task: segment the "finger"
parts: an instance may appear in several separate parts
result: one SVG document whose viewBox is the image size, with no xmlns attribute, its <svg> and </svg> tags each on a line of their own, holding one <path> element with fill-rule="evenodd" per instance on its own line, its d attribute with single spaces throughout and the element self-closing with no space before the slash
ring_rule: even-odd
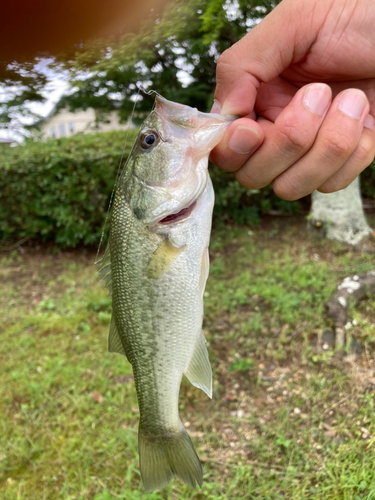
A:
<svg viewBox="0 0 375 500">
<path fill-rule="evenodd" d="M 223 138 L 218 146 L 211 152 L 210 160 L 221 169 L 232 172 L 238 170 L 259 147 L 264 139 L 264 134 L 261 126 L 256 122 L 247 118 L 242 118 L 233 122 L 228 128 Z"/>
<path fill-rule="evenodd" d="M 278 76 L 292 63 L 296 63 L 304 57 L 314 42 L 317 34 L 324 21 L 326 12 L 330 7 L 315 10 L 313 2 L 293 2 L 284 0 L 260 23 L 243 38 L 220 56 L 217 63 L 215 101 L 221 106 L 223 114 L 248 115 L 253 109 L 260 82 L 268 83 Z M 275 37 L 275 33 L 283 33 L 282 37 Z M 300 19 L 304 19 L 304 23 L 300 23 Z M 306 26 L 310 27 L 306 31 Z"/>
<path fill-rule="evenodd" d="M 298 91 L 288 106 L 280 113 L 275 122 L 265 130 L 265 139 L 261 146 L 235 175 L 237 179 L 241 184 L 250 189 L 259 189 L 267 185 L 283 172 L 305 155 L 312 146 L 315 140 L 324 117 L 331 103 L 331 91 L 329 86 L 324 84 L 310 84 Z"/>
<path fill-rule="evenodd" d="M 368 166 L 371 164 L 374 159 L 375 153 L 375 141 L 374 118 L 370 115 L 368 115 L 365 120 L 362 134 L 358 145 L 352 154 L 342 167 L 319 187 L 318 191 L 325 193 L 329 193 L 343 189 L 353 182 L 356 177 Z"/>
<path fill-rule="evenodd" d="M 360 141 L 365 120 L 369 111 L 369 105 L 366 95 L 358 89 L 349 89 L 336 96 L 320 128 L 313 146 L 302 158 L 276 178 L 273 182 L 273 188 L 276 194 L 283 199 L 292 200 L 300 198 L 319 188 L 343 166 L 356 149 Z"/>
</svg>

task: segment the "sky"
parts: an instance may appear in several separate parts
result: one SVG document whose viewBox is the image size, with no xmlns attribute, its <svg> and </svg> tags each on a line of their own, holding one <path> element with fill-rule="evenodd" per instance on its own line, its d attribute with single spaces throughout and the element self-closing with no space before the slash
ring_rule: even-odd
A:
<svg viewBox="0 0 375 500">
<path fill-rule="evenodd" d="M 67 90 L 69 86 L 67 81 L 68 77 L 64 74 L 58 73 L 47 67 L 48 63 L 52 60 L 48 59 L 41 59 L 36 66 L 37 69 L 47 75 L 49 79 L 49 82 L 44 90 L 43 95 L 47 100 L 43 103 L 32 103 L 28 106 L 32 111 L 41 115 L 42 116 L 46 116 L 51 110 L 55 104 Z"/>
</svg>

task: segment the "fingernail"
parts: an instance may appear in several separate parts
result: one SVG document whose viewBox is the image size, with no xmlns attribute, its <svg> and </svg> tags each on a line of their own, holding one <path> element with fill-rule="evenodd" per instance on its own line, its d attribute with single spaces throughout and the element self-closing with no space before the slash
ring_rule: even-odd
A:
<svg viewBox="0 0 375 500">
<path fill-rule="evenodd" d="M 338 108 L 346 115 L 354 119 L 360 119 L 362 113 L 367 103 L 367 99 L 364 93 L 357 89 L 349 89 L 344 91 L 339 98 Z"/>
<path fill-rule="evenodd" d="M 214 101 L 211 111 L 211 113 L 215 113 L 220 114 L 221 112 L 221 104 L 215 98 Z"/>
<path fill-rule="evenodd" d="M 373 130 L 374 126 L 374 118 L 370 115 L 368 115 L 365 120 L 364 123 L 364 127 L 369 128 L 367 129 Z"/>
<path fill-rule="evenodd" d="M 228 142 L 228 146 L 235 152 L 239 154 L 247 154 L 258 144 L 261 137 L 259 131 L 253 128 L 249 127 L 239 126 L 233 133 Z"/>
<path fill-rule="evenodd" d="M 323 116 L 327 110 L 330 104 L 331 100 L 331 91 L 328 85 L 324 84 L 310 84 L 305 90 L 302 102 L 306 107 L 319 116 Z"/>
</svg>

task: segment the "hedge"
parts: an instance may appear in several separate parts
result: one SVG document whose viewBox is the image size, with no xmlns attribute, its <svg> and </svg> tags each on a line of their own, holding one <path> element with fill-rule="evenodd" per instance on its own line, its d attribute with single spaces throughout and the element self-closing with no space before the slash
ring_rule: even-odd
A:
<svg viewBox="0 0 375 500">
<path fill-rule="evenodd" d="M 110 198 L 121 159 L 124 164 L 137 134 L 137 130 L 130 130 L 125 148 L 125 133 L 121 131 L 81 135 L 60 139 L 52 139 L 45 142 L 29 142 L 24 145 L 0 150 L 0 242 L 9 245 L 27 236 L 44 241 L 53 241 L 61 247 L 74 247 L 80 244 L 89 245 L 96 245 L 100 238 Z M 276 197 L 270 187 L 255 192 L 246 190 L 235 181 L 232 175 L 211 166 L 211 176 L 213 180 L 216 196 L 216 201 L 214 214 L 216 222 L 258 223 L 260 213 L 275 209 L 292 212 L 298 211 L 301 207 L 300 202 L 287 202 Z M 369 197 L 375 198 L 375 164 L 362 174 L 362 192 Z"/>
<path fill-rule="evenodd" d="M 52 139 L 45 142 L 32 142 L 25 145 L 0 151 L 0 241 L 14 242 L 26 236 L 36 237 L 44 241 L 54 240 L 61 247 L 73 247 L 79 244 L 96 244 L 99 240 L 116 174 L 123 150 L 125 161 L 138 131 L 130 130 L 125 150 L 124 147 L 125 133 L 120 131 L 82 135 L 77 135 L 70 138 Z"/>
</svg>

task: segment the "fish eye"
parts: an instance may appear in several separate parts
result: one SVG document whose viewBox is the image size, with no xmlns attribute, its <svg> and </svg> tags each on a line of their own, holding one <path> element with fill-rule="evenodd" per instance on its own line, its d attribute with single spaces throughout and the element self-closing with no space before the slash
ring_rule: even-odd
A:
<svg viewBox="0 0 375 500">
<path fill-rule="evenodd" d="M 159 139 L 159 137 L 158 133 L 152 130 L 151 130 L 144 132 L 140 138 L 140 144 L 142 148 L 142 149 L 147 150 L 154 146 L 158 143 Z"/>
</svg>

